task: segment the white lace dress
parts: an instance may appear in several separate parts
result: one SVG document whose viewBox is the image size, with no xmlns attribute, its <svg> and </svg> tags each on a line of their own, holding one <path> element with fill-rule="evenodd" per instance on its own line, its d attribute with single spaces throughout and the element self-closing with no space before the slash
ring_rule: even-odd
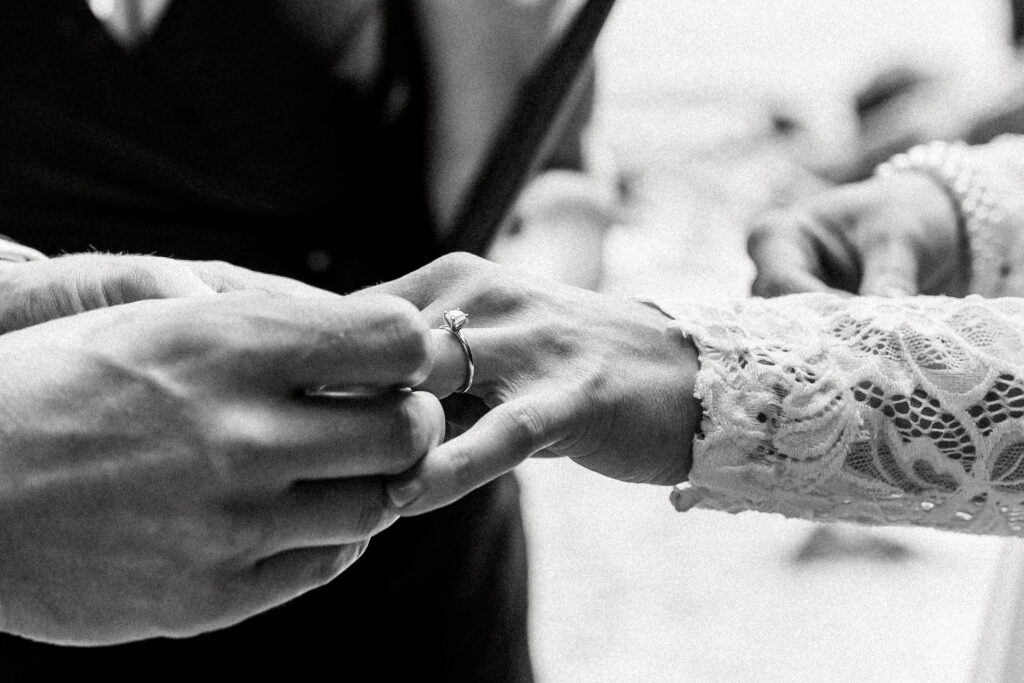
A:
<svg viewBox="0 0 1024 683">
<path fill-rule="evenodd" d="M 659 304 L 695 342 L 701 358 L 695 391 L 705 414 L 695 441 L 689 482 L 673 492 L 673 502 L 680 511 L 696 506 L 732 512 L 755 510 L 814 520 L 916 525 L 990 534 L 1024 535 L 1024 298 L 924 297 L 889 299 L 810 294 L 771 299 L 750 299 L 722 308 L 690 304 Z M 990 292 L 1024 291 L 1016 270 L 1005 265 L 1014 261 L 1024 269 L 1024 204 L 1012 196 L 1001 202 L 1008 214 L 993 229 L 1007 259 L 994 266 L 999 272 L 975 272 L 972 279 Z M 1024 139 L 1005 138 L 972 151 L 972 162 L 989 174 L 995 187 L 1024 189 Z"/>
</svg>

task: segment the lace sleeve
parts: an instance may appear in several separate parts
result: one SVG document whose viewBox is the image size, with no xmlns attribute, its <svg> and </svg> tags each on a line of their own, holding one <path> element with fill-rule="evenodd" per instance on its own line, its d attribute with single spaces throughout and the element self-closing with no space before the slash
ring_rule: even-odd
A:
<svg viewBox="0 0 1024 683">
<path fill-rule="evenodd" d="M 898 300 L 811 294 L 768 300 L 754 298 L 723 309 L 696 305 L 660 306 L 699 347 L 701 365 L 695 388 L 705 414 L 695 442 L 690 482 L 673 493 L 677 509 L 695 506 L 732 512 L 756 510 L 821 521 L 843 520 L 879 524 L 907 524 L 992 534 L 1020 534 L 1024 528 L 1024 299 L 918 297 Z"/>
</svg>

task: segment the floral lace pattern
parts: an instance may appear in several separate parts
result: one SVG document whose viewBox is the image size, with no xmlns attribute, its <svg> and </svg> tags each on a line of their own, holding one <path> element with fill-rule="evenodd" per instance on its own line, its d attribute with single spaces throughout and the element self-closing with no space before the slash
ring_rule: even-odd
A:
<svg viewBox="0 0 1024 683">
<path fill-rule="evenodd" d="M 689 483 L 673 497 L 680 510 L 693 506 L 729 511 L 757 510 L 821 521 L 845 520 L 867 523 L 917 525 L 983 533 L 1024 535 L 1024 299 L 918 297 L 904 299 L 852 298 L 823 294 L 805 294 L 770 300 L 756 299 L 738 302 L 727 309 L 688 304 L 662 307 L 696 343 L 702 362 L 695 389 L 706 413 L 694 446 L 694 463 Z"/>
</svg>

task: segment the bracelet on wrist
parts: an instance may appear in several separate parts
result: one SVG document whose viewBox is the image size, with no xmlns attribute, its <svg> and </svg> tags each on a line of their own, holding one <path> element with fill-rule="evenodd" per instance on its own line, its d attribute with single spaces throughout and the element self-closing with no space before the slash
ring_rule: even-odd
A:
<svg viewBox="0 0 1024 683">
<path fill-rule="evenodd" d="M 1005 243 L 1007 231 L 999 228 L 1006 217 L 996 194 L 986 180 L 982 171 L 970 162 L 967 145 L 961 142 L 935 141 L 913 147 L 905 153 L 897 154 L 876 168 L 875 176 L 888 177 L 900 172 L 913 171 L 924 173 L 936 181 L 949 195 L 957 210 L 960 235 L 969 252 L 969 279 L 971 291 L 992 294 L 1000 292 L 1000 283 L 1005 280 L 1012 270 L 1009 245 Z"/>
</svg>

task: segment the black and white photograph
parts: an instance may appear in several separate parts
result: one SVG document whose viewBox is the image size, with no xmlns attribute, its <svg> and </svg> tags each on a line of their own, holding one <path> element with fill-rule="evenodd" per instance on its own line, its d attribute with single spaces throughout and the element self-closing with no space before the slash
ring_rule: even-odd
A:
<svg viewBox="0 0 1024 683">
<path fill-rule="evenodd" d="M 220 671 L 373 683 L 1024 683 L 1024 0 L 114 0 L 0 0 L 0 658 L 12 681 L 58 673 L 119 679 Z"/>
</svg>

